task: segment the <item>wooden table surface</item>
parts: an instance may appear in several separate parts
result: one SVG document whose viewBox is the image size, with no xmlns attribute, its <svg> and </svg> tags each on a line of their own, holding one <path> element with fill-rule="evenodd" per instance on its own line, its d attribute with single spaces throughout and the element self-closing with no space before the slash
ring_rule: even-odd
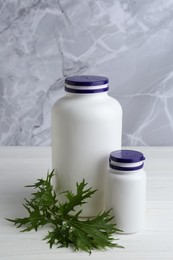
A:
<svg viewBox="0 0 173 260">
<path fill-rule="evenodd" d="M 135 149 L 143 152 L 146 158 L 145 165 L 145 170 L 147 174 L 147 191 L 146 218 L 144 230 L 138 233 L 130 235 L 118 235 L 115 237 L 119 238 L 119 244 L 123 245 L 126 249 L 110 249 L 103 251 L 95 251 L 90 255 L 84 252 L 74 252 L 69 248 L 64 248 L 58 249 L 54 247 L 50 250 L 48 244 L 41 239 L 46 235 L 47 230 L 43 230 L 36 232 L 34 231 L 26 233 L 22 233 L 9 222 L 5 220 L 6 217 L 10 218 L 21 217 L 26 213 L 22 205 L 23 199 L 29 197 L 31 192 L 30 188 L 25 188 L 24 186 L 35 182 L 37 178 L 45 178 L 48 169 L 51 169 L 51 151 L 50 147 L 0 147 L 0 259 L 21 260 L 47 260 L 58 259 L 62 260 L 69 259 L 97 259 L 101 260 L 130 259 L 137 260 L 150 259 L 165 260 L 169 259 L 173 260 L 173 147 L 130 147 L 130 149 Z"/>
</svg>

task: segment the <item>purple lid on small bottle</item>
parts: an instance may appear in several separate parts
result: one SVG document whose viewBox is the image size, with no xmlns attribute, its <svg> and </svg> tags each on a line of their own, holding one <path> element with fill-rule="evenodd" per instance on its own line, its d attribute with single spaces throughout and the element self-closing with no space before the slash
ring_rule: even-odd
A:
<svg viewBox="0 0 173 260">
<path fill-rule="evenodd" d="M 117 170 L 128 171 L 137 170 L 143 168 L 143 162 L 145 159 L 144 155 L 141 152 L 133 150 L 119 150 L 111 152 L 109 159 L 109 163 L 110 167 Z M 139 165 L 136 165 L 134 166 L 135 163 L 139 163 Z M 128 164 L 128 167 L 125 165 Z M 121 166 L 118 165 L 122 164 L 121 165 Z M 129 165 L 132 164 L 131 166 Z"/>
<path fill-rule="evenodd" d="M 65 89 L 67 92 L 83 94 L 94 93 L 96 93 L 108 91 L 109 87 L 108 85 L 109 81 L 107 77 L 102 76 L 90 75 L 83 75 L 79 76 L 71 76 L 66 78 L 65 81 Z"/>
<path fill-rule="evenodd" d="M 145 160 L 145 158 L 143 154 L 141 152 L 133 150 L 119 150 L 111 152 L 110 156 L 111 160 L 118 162 L 125 163 L 132 163 L 139 162 Z"/>
</svg>

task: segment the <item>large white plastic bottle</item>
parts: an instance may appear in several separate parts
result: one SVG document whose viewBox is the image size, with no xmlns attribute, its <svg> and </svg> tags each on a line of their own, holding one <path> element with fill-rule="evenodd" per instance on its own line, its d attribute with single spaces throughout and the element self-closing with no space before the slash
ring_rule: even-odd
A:
<svg viewBox="0 0 173 260">
<path fill-rule="evenodd" d="M 108 95 L 107 92 L 109 88 L 108 82 L 108 78 L 99 76 L 86 76 L 72 76 L 65 79 L 65 87 L 66 95 L 57 101 L 54 105 L 52 111 L 52 165 L 56 172 L 55 184 L 57 193 L 66 190 L 76 191 L 76 182 L 80 182 L 84 179 L 88 183 L 88 187 L 93 187 L 93 189 L 97 189 L 97 191 L 83 208 L 83 217 L 92 217 L 104 210 L 105 190 L 105 173 L 108 166 L 107 159 L 111 151 L 114 150 L 121 149 L 122 129 L 122 110 L 120 104 L 113 98 Z"/>
</svg>

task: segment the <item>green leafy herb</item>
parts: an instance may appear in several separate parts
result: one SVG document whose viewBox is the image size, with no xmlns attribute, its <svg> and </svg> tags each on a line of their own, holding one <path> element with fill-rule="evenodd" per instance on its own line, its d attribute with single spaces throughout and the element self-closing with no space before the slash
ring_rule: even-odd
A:
<svg viewBox="0 0 173 260">
<path fill-rule="evenodd" d="M 80 216 L 82 209 L 77 211 L 72 215 L 72 211 L 74 211 L 76 206 L 81 206 L 86 203 L 86 199 L 90 198 L 96 191 L 91 188 L 86 188 L 87 184 L 84 179 L 81 183 L 76 183 L 76 193 L 69 191 L 62 192 L 66 199 L 65 203 L 60 203 L 57 198 L 56 194 L 51 183 L 52 178 L 54 175 L 54 170 L 50 173 L 48 172 L 46 179 L 38 179 L 34 185 L 30 185 L 25 187 L 32 187 L 37 190 L 32 195 L 30 200 L 25 199 L 25 203 L 23 205 L 28 213 L 28 217 L 12 219 L 6 219 L 12 222 L 18 227 L 24 226 L 23 232 L 33 230 L 33 229 L 37 231 L 39 227 L 47 225 L 51 228 L 46 237 L 44 238 L 50 246 L 56 245 L 59 247 L 64 247 L 73 246 L 74 250 L 83 250 L 90 253 L 94 249 L 103 249 L 107 247 L 113 248 L 114 247 L 122 247 L 115 243 L 114 244 L 113 234 L 119 231 L 114 224 L 109 222 L 113 219 L 110 215 L 110 211 L 106 211 L 98 215 L 94 218 L 90 219 L 81 220 Z"/>
</svg>

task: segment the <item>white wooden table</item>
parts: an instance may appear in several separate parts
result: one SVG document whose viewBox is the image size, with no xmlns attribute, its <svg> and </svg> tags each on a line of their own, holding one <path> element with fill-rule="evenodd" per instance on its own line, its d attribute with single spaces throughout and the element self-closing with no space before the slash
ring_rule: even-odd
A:
<svg viewBox="0 0 173 260">
<path fill-rule="evenodd" d="M 44 259 L 48 260 L 57 259 L 61 260 L 70 259 L 97 259 L 101 260 L 130 259 L 136 260 L 149 259 L 166 260 L 170 259 L 173 260 L 173 147 L 163 147 L 132 147 L 129 149 L 136 149 L 143 152 L 146 158 L 145 167 L 147 174 L 147 193 L 146 220 L 145 229 L 139 233 L 131 235 L 118 235 L 117 237 L 120 239 L 119 244 L 123 245 L 126 249 L 109 249 L 105 251 L 95 251 L 90 255 L 84 252 L 73 252 L 73 250 L 64 248 L 58 249 L 54 247 L 50 250 L 48 244 L 41 239 L 46 235 L 47 230 L 42 230 L 38 232 L 32 232 L 22 233 L 17 229 L 11 223 L 6 221 L 4 217 L 12 218 L 25 216 L 25 211 L 22 204 L 24 198 L 29 197 L 31 190 L 23 186 L 35 183 L 37 178 L 45 178 L 48 169 L 51 169 L 51 151 L 50 147 L 0 147 L 0 259 L 21 260 L 35 260 Z"/>
</svg>

